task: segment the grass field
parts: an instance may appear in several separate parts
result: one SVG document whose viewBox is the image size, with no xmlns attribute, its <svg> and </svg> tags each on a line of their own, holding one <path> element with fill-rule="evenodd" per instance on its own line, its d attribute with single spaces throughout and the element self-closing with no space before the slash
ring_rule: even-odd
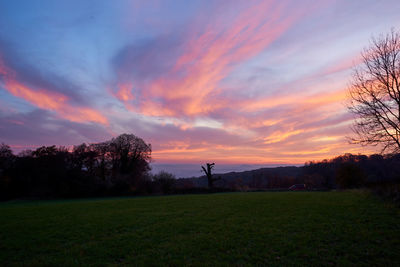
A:
<svg viewBox="0 0 400 267">
<path fill-rule="evenodd" d="M 50 265 L 54 266 L 85 265 L 210 265 L 360 265 L 400 266 L 400 211 L 364 193 L 358 192 L 283 192 L 279 193 L 238 193 L 131 198 L 0 203 L 0 265 Z"/>
</svg>

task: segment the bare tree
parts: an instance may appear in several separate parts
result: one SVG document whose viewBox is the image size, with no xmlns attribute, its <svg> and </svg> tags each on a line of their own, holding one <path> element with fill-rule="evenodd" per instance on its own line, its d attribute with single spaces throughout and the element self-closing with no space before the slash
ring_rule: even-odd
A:
<svg viewBox="0 0 400 267">
<path fill-rule="evenodd" d="M 213 178 L 212 171 L 212 169 L 215 165 L 215 163 L 206 163 L 206 168 L 203 166 L 201 166 L 204 172 L 205 173 L 208 180 L 208 186 L 209 188 L 213 188 L 214 182 L 221 179 L 221 177 L 215 178 Z"/>
<path fill-rule="evenodd" d="M 138 167 L 144 171 L 148 169 L 148 163 L 151 159 L 151 145 L 144 142 L 144 140 L 132 134 L 121 134 L 119 137 L 113 138 L 110 142 L 110 152 L 112 159 L 113 169 L 117 169 L 121 173 L 127 173 L 133 171 L 131 170 L 137 171 Z"/>
<path fill-rule="evenodd" d="M 397 153 L 400 152 L 400 33 L 393 30 L 391 32 L 378 38 L 373 38 L 370 47 L 363 50 L 362 57 L 362 64 L 355 68 L 352 83 L 349 89 L 350 101 L 348 105 L 349 109 L 356 117 L 353 127 L 356 136 L 351 138 L 352 142 L 357 144 L 378 146 L 382 153 L 387 152 Z"/>
</svg>

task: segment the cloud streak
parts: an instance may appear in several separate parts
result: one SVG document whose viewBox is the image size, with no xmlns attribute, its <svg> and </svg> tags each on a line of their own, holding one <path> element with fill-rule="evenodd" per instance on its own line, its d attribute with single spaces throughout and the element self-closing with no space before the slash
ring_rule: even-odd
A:
<svg viewBox="0 0 400 267">
<path fill-rule="evenodd" d="M 127 92 L 125 85 L 119 85 L 119 89 L 115 95 L 131 109 L 146 115 L 157 116 L 193 117 L 199 115 L 206 115 L 222 106 L 219 102 L 213 100 L 221 91 L 220 83 L 234 68 L 236 64 L 250 59 L 265 49 L 299 19 L 304 14 L 304 10 L 291 13 L 290 16 L 284 15 L 290 3 L 284 1 L 278 3 L 271 1 L 261 1 L 239 13 L 227 27 L 219 30 L 213 25 L 207 26 L 199 35 L 195 29 L 190 30 L 185 39 L 185 45 L 181 48 L 184 52 L 176 58 L 174 63 L 169 70 L 158 78 L 152 79 L 141 92 L 142 100 L 133 104 L 129 101 L 133 98 L 126 98 Z"/>
<path fill-rule="evenodd" d="M 6 65 L 0 54 L 0 77 L 5 89 L 14 96 L 25 100 L 33 105 L 42 109 L 55 111 L 60 116 L 65 119 L 75 122 L 92 122 L 106 125 L 108 122 L 107 118 L 97 111 L 91 108 L 71 105 L 69 97 L 59 92 L 51 91 L 44 88 L 39 88 L 35 89 L 28 86 L 17 80 L 17 74 L 15 70 Z"/>
</svg>

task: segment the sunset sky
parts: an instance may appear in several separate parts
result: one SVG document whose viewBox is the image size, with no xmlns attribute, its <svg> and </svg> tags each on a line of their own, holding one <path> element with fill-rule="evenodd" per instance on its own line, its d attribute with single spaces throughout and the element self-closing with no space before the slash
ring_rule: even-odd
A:
<svg viewBox="0 0 400 267">
<path fill-rule="evenodd" d="M 371 153 L 373 149 L 348 144 L 345 137 L 350 135 L 352 118 L 345 108 L 346 92 L 351 76 L 351 68 L 360 62 L 360 53 L 372 37 L 400 27 L 400 0 L 356 0 L 318 1 L 314 0 L 230 1 L 145 0 L 141 1 L 42 1 L 0 0 L 0 141 L 10 145 L 15 152 L 52 144 L 68 146 L 104 141 L 123 133 L 132 133 L 152 144 L 154 163 L 202 163 L 209 161 L 225 164 L 301 164 L 307 161 L 333 157 L 345 153 Z"/>
</svg>

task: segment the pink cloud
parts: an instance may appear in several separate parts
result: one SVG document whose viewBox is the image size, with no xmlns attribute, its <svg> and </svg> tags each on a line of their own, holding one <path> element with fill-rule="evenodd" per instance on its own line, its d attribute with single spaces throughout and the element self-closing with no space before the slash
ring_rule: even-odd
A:
<svg viewBox="0 0 400 267">
<path fill-rule="evenodd" d="M 142 92 L 142 99 L 138 105 L 132 105 L 127 95 L 126 87 L 120 85 L 115 97 L 123 102 L 131 109 L 146 115 L 155 116 L 186 116 L 190 117 L 207 114 L 228 104 L 213 100 L 221 91 L 219 84 L 234 68 L 236 64 L 248 60 L 261 52 L 290 28 L 305 13 L 301 9 L 287 16 L 286 11 L 290 3 L 286 2 L 274 3 L 270 1 L 261 1 L 241 12 L 225 29 L 216 29 L 215 25 L 210 25 L 198 36 L 195 30 L 185 38 L 188 40 L 181 55 L 177 58 L 174 66 L 165 74 L 161 77 L 151 81 Z"/>
<path fill-rule="evenodd" d="M 16 97 L 21 98 L 34 105 L 42 109 L 55 111 L 62 118 L 75 122 L 93 122 L 103 124 L 108 124 L 107 118 L 97 111 L 91 108 L 87 107 L 74 106 L 69 103 L 69 97 L 59 92 L 50 91 L 44 88 L 34 89 L 20 82 L 16 78 L 16 72 L 5 64 L 0 55 L 0 75 L 4 83 L 4 88 L 10 93 Z"/>
</svg>

